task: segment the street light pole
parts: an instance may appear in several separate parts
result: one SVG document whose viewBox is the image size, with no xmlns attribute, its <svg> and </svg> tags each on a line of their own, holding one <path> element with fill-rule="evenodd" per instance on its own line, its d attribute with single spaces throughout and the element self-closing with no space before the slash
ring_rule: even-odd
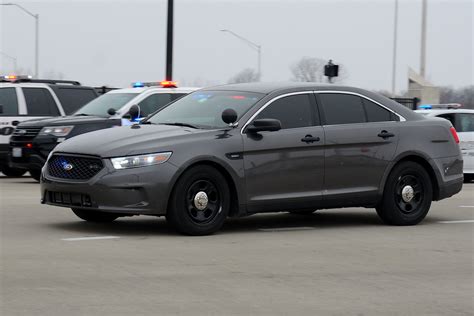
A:
<svg viewBox="0 0 474 316">
<path fill-rule="evenodd" d="M 226 29 L 222 29 L 221 32 L 226 32 L 236 37 L 244 42 L 248 45 L 253 49 L 257 51 L 258 57 L 257 61 L 258 73 L 259 78 L 261 78 L 261 45 L 259 45 L 241 36 L 230 30 Z"/>
<path fill-rule="evenodd" d="M 15 6 L 19 8 L 21 10 L 35 19 L 35 78 L 38 78 L 39 74 L 39 14 L 34 14 L 26 9 L 22 6 L 18 4 L 14 3 L 0 3 L 0 5 L 9 6 Z"/>
<path fill-rule="evenodd" d="M 393 51 L 393 55 L 392 76 L 392 97 L 395 97 L 396 81 L 396 70 L 397 50 L 397 39 L 398 19 L 398 0 L 395 0 L 394 24 Z"/>
<path fill-rule="evenodd" d="M 0 52 L 1 55 L 10 59 L 13 61 L 14 72 L 16 73 L 17 71 L 17 58 L 16 58 L 5 53 L 1 51 Z"/>
</svg>

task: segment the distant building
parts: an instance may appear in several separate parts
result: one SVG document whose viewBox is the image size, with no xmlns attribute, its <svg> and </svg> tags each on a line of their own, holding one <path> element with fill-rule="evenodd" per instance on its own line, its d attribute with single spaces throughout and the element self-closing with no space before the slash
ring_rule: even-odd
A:
<svg viewBox="0 0 474 316">
<path fill-rule="evenodd" d="M 420 99 L 419 104 L 423 105 L 424 104 L 440 104 L 440 92 L 439 88 L 435 86 L 417 73 L 413 69 L 409 68 L 408 71 L 408 94 L 410 98 L 416 98 Z"/>
</svg>

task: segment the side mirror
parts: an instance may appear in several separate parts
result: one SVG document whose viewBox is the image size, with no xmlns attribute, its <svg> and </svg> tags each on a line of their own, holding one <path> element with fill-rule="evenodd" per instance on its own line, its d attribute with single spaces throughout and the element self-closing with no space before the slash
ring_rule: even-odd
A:
<svg viewBox="0 0 474 316">
<path fill-rule="evenodd" d="M 223 111 L 221 117 L 224 122 L 229 125 L 235 123 L 237 120 L 238 115 L 237 114 L 235 110 L 231 109 L 227 109 Z"/>
<path fill-rule="evenodd" d="M 256 133 L 264 131 L 277 131 L 281 129 L 281 123 L 279 120 L 275 119 L 259 119 L 252 122 L 252 123 L 247 126 L 246 131 L 250 132 L 251 133 Z"/>
<path fill-rule="evenodd" d="M 132 105 L 130 108 L 128 113 L 131 121 L 132 121 L 140 117 L 140 107 L 137 105 Z"/>
<path fill-rule="evenodd" d="M 109 108 L 107 111 L 107 113 L 111 116 L 115 115 L 117 111 L 113 108 Z"/>
</svg>

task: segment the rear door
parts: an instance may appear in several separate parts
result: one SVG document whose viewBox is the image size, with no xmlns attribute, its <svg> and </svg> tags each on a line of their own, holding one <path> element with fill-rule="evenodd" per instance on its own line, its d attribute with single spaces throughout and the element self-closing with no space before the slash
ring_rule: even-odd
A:
<svg viewBox="0 0 474 316">
<path fill-rule="evenodd" d="M 385 171 L 395 154 L 398 142 L 399 118 L 392 112 L 373 101 L 359 95 L 347 92 L 318 92 L 316 95 L 321 109 L 326 139 L 325 162 L 324 201 L 328 206 L 341 204 L 340 198 L 344 198 L 345 204 L 358 204 L 373 200 L 376 195 Z"/>
<path fill-rule="evenodd" d="M 243 133 L 244 151 L 244 163 L 247 193 L 247 204 L 250 212 L 259 212 L 269 210 L 284 210 L 291 206 L 310 208 L 316 208 L 322 197 L 322 191 L 324 168 L 324 133 L 320 123 L 313 92 L 302 92 L 278 97 L 266 105 L 249 123 L 256 119 L 277 119 L 281 121 L 282 129 L 274 132 Z M 318 141 L 306 141 L 311 137 Z"/>
<path fill-rule="evenodd" d="M 13 132 L 15 128 L 15 124 L 25 118 L 21 115 L 25 113 L 19 98 L 18 97 L 18 93 L 20 88 L 10 85 L 6 87 L 0 87 L 0 151 L 4 156 L 8 151 L 8 145 L 10 136 Z"/>
</svg>

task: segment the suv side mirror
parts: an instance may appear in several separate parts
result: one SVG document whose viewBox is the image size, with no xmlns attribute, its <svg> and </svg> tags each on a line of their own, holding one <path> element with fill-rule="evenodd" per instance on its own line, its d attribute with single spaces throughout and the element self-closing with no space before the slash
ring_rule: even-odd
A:
<svg viewBox="0 0 474 316">
<path fill-rule="evenodd" d="M 140 107 L 137 105 L 132 105 L 129 110 L 127 114 L 127 115 L 123 116 L 125 117 L 132 121 L 140 117 Z"/>
<path fill-rule="evenodd" d="M 247 131 L 251 133 L 256 133 L 264 131 L 277 131 L 281 129 L 281 123 L 279 120 L 275 119 L 257 119 L 247 126 L 246 131 Z"/>
</svg>

